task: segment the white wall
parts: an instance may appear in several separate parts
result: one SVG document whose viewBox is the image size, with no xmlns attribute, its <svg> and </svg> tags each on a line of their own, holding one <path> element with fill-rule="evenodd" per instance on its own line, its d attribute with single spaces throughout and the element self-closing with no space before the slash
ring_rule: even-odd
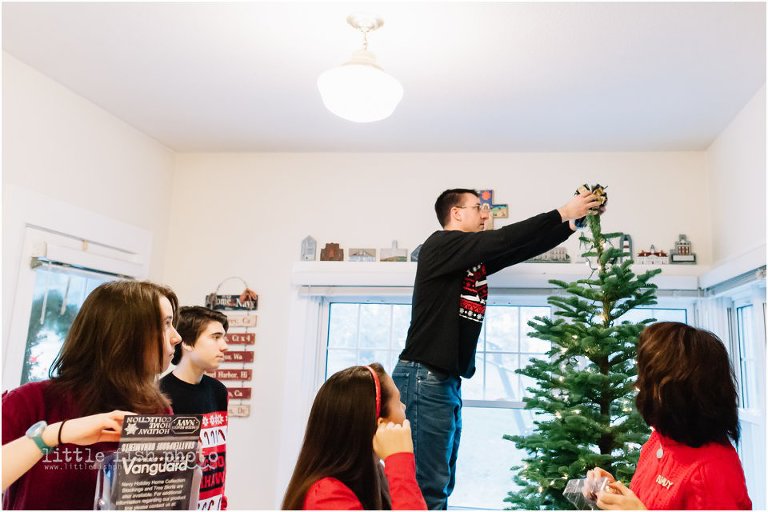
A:
<svg viewBox="0 0 768 512">
<path fill-rule="evenodd" d="M 3 131 L 2 180 L 5 197 L 3 204 L 3 341 L 7 342 L 22 241 L 15 224 L 26 222 L 23 212 L 12 208 L 9 195 L 20 189 L 28 191 L 34 196 L 54 200 L 43 204 L 50 211 L 37 213 L 55 218 L 63 213 L 53 205 L 56 200 L 78 209 L 92 212 L 97 216 L 148 231 L 152 236 L 152 250 L 149 263 L 149 278 L 162 280 L 170 207 L 171 184 L 174 155 L 169 149 L 8 54 L 3 52 Z M 21 344 L 25 340 L 12 340 Z"/>
<path fill-rule="evenodd" d="M 723 131 L 706 152 L 707 168 L 707 179 L 710 183 L 709 210 L 712 225 L 713 259 L 720 263 L 734 259 L 752 249 L 765 245 L 766 238 L 766 92 L 764 85 Z"/>
<path fill-rule="evenodd" d="M 703 152 L 683 153 L 563 154 L 189 154 L 177 155 L 165 279 L 178 293 L 183 304 L 197 304 L 227 276 L 240 275 L 260 294 L 251 418 L 232 420 L 228 461 L 228 494 L 232 508 L 272 508 L 278 506 L 286 476 L 275 471 L 279 463 L 290 464 L 301 435 L 304 419 L 301 398 L 292 399 L 290 390 L 301 389 L 297 370 L 305 354 L 290 352 L 289 333 L 301 319 L 290 282 L 292 264 L 299 259 L 301 240 L 309 233 L 320 243 L 340 242 L 343 247 L 387 247 L 397 238 L 401 247 L 412 249 L 439 227 L 432 209 L 435 197 L 446 187 L 495 188 L 497 201 L 510 204 L 510 222 L 562 205 L 582 182 L 607 184 L 610 200 L 603 224 L 607 230 L 625 230 L 632 235 L 637 249 L 653 243 L 668 250 L 681 232 L 688 234 L 703 265 L 711 262 L 709 220 L 701 218 L 699 198 L 707 196 Z M 569 242 L 571 255 L 576 256 L 578 243 L 574 236 Z M 228 293 L 238 292 L 238 283 L 230 283 Z M 289 440 L 280 439 L 288 431 Z"/>
</svg>

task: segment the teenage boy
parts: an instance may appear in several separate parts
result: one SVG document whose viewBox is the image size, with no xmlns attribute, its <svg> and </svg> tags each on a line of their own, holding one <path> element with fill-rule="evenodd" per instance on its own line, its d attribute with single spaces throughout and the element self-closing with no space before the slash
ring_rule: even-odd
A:
<svg viewBox="0 0 768 512">
<path fill-rule="evenodd" d="M 227 411 L 228 399 L 227 388 L 219 381 L 204 374 L 218 368 L 224 360 L 224 353 L 228 348 L 225 337 L 228 327 L 227 317 L 223 313 L 199 306 L 180 308 L 177 330 L 182 338 L 182 343 L 176 345 L 172 361 L 176 368 L 160 380 L 160 389 L 170 398 L 174 414 L 202 414 L 201 438 L 203 461 L 203 475 L 200 487 L 198 510 L 226 510 L 226 498 L 224 494 L 227 428 L 228 424 Z"/>
<path fill-rule="evenodd" d="M 475 371 L 475 353 L 485 313 L 488 291 L 487 276 L 553 248 L 568 238 L 576 229 L 574 221 L 600 206 L 597 197 L 586 192 L 573 198 L 563 207 L 493 231 L 482 231 L 491 212 L 481 202 L 477 192 L 470 189 L 449 189 L 440 194 L 435 204 L 437 217 L 443 229 L 432 234 L 423 244 L 418 260 L 412 303 L 412 319 L 400 360 L 393 370 L 392 377 L 400 392 L 412 430 L 418 482 L 428 507 L 432 509 L 445 509 L 455 483 L 456 463 L 461 432 L 461 378 L 471 378 Z"/>
</svg>

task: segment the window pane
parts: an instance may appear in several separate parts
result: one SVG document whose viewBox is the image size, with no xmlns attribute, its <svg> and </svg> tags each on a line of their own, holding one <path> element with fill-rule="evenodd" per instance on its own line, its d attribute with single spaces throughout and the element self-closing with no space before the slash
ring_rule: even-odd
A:
<svg viewBox="0 0 768 512">
<path fill-rule="evenodd" d="M 753 307 L 750 305 L 737 308 L 737 330 L 739 353 L 739 390 L 741 407 L 748 408 L 752 406 L 752 398 L 756 391 L 755 372 L 749 370 L 754 367 L 753 342 L 752 315 Z"/>
<path fill-rule="evenodd" d="M 550 343 L 546 341 L 529 337 L 528 333 L 535 330 L 527 324 L 535 317 L 550 317 L 550 307 L 520 307 L 521 321 L 520 320 L 521 333 L 521 344 L 520 351 L 532 353 L 546 353 L 550 348 Z"/>
<path fill-rule="evenodd" d="M 411 318 L 411 305 L 393 305 L 392 308 L 393 312 L 392 317 L 392 325 L 393 347 L 396 347 L 400 352 L 405 346 L 405 341 Z"/>
<path fill-rule="evenodd" d="M 637 308 L 632 310 L 631 310 L 618 319 L 618 322 L 627 321 L 635 323 L 651 318 L 655 318 L 658 321 L 673 321 L 687 323 L 687 309 L 666 308 L 662 309 L 642 308 Z"/>
<path fill-rule="evenodd" d="M 653 309 L 652 312 L 653 312 L 652 316 L 658 320 L 656 321 L 663 322 L 669 321 L 676 322 L 687 323 L 687 311 L 684 309 Z"/>
<path fill-rule="evenodd" d="M 390 366 L 392 358 L 392 351 L 383 350 L 360 349 L 358 357 L 358 363 L 352 363 L 355 364 L 359 364 L 364 365 L 375 362 L 380 363 L 390 375 L 393 368 Z"/>
<path fill-rule="evenodd" d="M 330 309 L 328 344 L 328 348 L 356 348 L 357 344 L 358 328 L 358 317 L 360 305 L 358 304 L 332 303 Z"/>
<path fill-rule="evenodd" d="M 486 318 L 484 328 L 486 345 L 485 350 L 494 351 L 515 352 L 519 350 L 519 320 L 520 308 L 516 307 L 502 306 L 492 306 L 487 308 Z"/>
<path fill-rule="evenodd" d="M 485 363 L 485 355 L 480 353 L 476 356 L 476 371 L 472 378 L 468 379 L 462 378 L 461 391 L 463 400 L 484 400 L 484 395 L 483 391 L 484 385 Z"/>
<path fill-rule="evenodd" d="M 360 308 L 360 319 L 359 346 L 367 348 L 389 348 L 389 342 L 390 338 L 392 306 L 387 304 L 362 304 Z"/>
<path fill-rule="evenodd" d="M 464 407 L 462 413 L 462 433 L 457 468 L 456 487 L 448 502 L 452 508 L 457 507 L 503 509 L 509 505 L 503 501 L 508 492 L 518 488 L 512 479 L 513 474 L 509 467 L 521 464 L 526 452 L 516 449 L 514 443 L 503 439 L 504 434 L 514 435 L 528 433 L 532 425 L 534 415 L 529 411 L 518 409 L 508 409 Z"/>
<path fill-rule="evenodd" d="M 42 266 L 36 269 L 35 286 L 21 379 L 21 384 L 47 379 L 50 366 L 59 352 L 74 319 L 87 295 L 97 286 L 111 279 L 106 276 L 102 278 L 93 276 L 87 277 L 79 273 L 72 273 L 64 270 Z"/>
<path fill-rule="evenodd" d="M 340 370 L 359 364 L 356 350 L 346 350 L 330 349 L 327 351 L 326 378 L 327 378 Z"/>
<path fill-rule="evenodd" d="M 519 376 L 513 372 L 518 368 L 518 354 L 513 355 L 493 353 L 486 353 L 486 375 L 485 400 L 502 400 L 513 401 L 520 400 Z"/>
</svg>

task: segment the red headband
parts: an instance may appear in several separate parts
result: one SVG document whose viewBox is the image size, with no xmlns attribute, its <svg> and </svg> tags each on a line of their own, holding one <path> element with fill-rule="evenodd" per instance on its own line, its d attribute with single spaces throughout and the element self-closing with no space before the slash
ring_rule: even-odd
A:
<svg viewBox="0 0 768 512">
<path fill-rule="evenodd" d="M 375 388 L 376 412 L 376 418 L 380 418 L 381 404 L 381 392 L 379 376 L 373 368 L 367 365 L 363 366 L 368 369 L 373 377 Z"/>
</svg>

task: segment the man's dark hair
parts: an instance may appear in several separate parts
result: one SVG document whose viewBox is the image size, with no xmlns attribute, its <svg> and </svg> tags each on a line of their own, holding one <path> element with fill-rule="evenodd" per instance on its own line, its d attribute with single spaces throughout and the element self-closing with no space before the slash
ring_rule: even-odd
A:
<svg viewBox="0 0 768 512">
<path fill-rule="evenodd" d="M 220 322 L 223 326 L 225 333 L 228 329 L 228 319 L 224 313 L 201 306 L 185 306 L 180 308 L 178 324 L 176 328 L 184 343 L 191 346 L 195 345 L 197 339 L 207 327 L 210 322 Z M 180 343 L 175 346 L 175 350 L 172 362 L 175 366 L 181 361 L 182 349 L 182 344 Z"/>
<path fill-rule="evenodd" d="M 727 444 L 730 437 L 735 443 L 739 440 L 738 398 L 735 378 L 725 346 L 719 338 L 710 332 L 676 322 L 659 322 L 646 327 L 639 337 L 637 362 L 638 372 L 636 405 L 647 424 L 653 427 L 661 434 L 691 447 L 698 447 L 710 442 Z"/>
<path fill-rule="evenodd" d="M 479 193 L 473 189 L 468 189 L 458 188 L 456 189 L 450 189 L 446 190 L 439 195 L 435 203 L 435 210 L 439 223 L 444 227 L 448 224 L 450 216 L 450 212 L 453 207 L 460 205 L 464 194 L 472 194 L 479 197 Z"/>
</svg>

